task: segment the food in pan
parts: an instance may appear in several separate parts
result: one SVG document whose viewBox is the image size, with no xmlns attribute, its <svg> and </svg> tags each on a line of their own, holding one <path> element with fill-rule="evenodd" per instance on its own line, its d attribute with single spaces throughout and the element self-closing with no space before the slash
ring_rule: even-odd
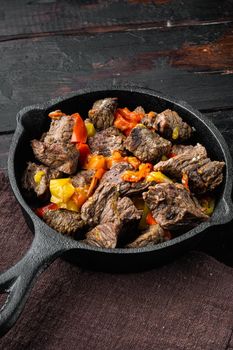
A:
<svg viewBox="0 0 233 350">
<path fill-rule="evenodd" d="M 35 159 L 28 162 L 22 177 L 22 187 L 26 196 L 36 198 L 38 205 L 35 211 L 48 225 L 57 231 L 93 246 L 108 248 L 124 247 L 125 249 L 143 247 L 164 242 L 183 233 L 209 219 L 214 210 L 216 190 L 223 180 L 223 171 L 225 163 L 210 159 L 204 146 L 193 142 L 194 129 L 179 116 L 177 112 L 168 109 L 159 113 L 155 111 L 146 111 L 140 106 L 131 111 L 127 107 L 119 108 L 117 98 L 113 97 L 96 101 L 86 116 L 76 113 L 68 115 L 59 110 L 50 112 L 48 116 L 51 121 L 49 130 L 43 134 L 39 140 L 35 139 L 30 142 Z"/>
</svg>

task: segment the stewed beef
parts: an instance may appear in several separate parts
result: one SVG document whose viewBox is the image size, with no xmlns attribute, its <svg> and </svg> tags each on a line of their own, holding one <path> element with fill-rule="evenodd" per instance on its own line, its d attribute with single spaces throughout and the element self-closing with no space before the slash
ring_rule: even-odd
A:
<svg viewBox="0 0 233 350">
<path fill-rule="evenodd" d="M 222 173 L 225 163 L 217 161 L 211 161 L 207 156 L 206 148 L 199 144 L 198 143 L 195 147 L 191 148 L 186 152 L 178 154 L 177 156 L 173 157 L 166 161 L 162 161 L 155 165 L 154 168 L 155 171 L 160 171 L 170 176 L 180 180 L 185 173 L 188 177 L 189 186 L 190 190 L 198 194 L 202 194 L 213 190 L 222 182 L 223 178 L 223 173 Z"/>
<path fill-rule="evenodd" d="M 114 214 L 110 211 L 111 203 L 115 203 L 120 195 L 128 195 L 131 191 L 130 183 L 124 182 L 121 177 L 124 171 L 132 167 L 127 163 L 118 163 L 105 173 L 101 180 L 99 185 L 92 196 L 86 201 L 82 207 L 81 211 L 83 220 L 90 226 L 97 224 L 102 220 L 106 221 L 102 215 L 103 211 L 105 213 L 111 212 L 110 216 Z M 141 192 L 148 187 L 147 183 L 146 186 L 142 185 L 141 189 L 137 188 L 137 193 Z M 127 199 L 128 203 L 129 205 L 129 199 Z"/>
<path fill-rule="evenodd" d="M 99 223 L 101 215 L 104 209 L 111 198 L 121 195 L 121 189 L 126 183 L 121 178 L 123 172 L 128 169 L 133 169 L 128 163 L 118 163 L 105 173 L 102 178 L 99 185 L 92 196 L 86 201 L 82 207 L 81 211 L 83 220 L 88 223 L 89 227 Z"/>
<path fill-rule="evenodd" d="M 46 166 L 37 164 L 32 162 L 28 162 L 27 167 L 24 172 L 22 178 L 22 186 L 27 192 L 29 194 L 35 193 L 39 198 L 44 200 L 48 199 L 50 195 L 49 190 L 49 183 L 51 179 L 56 179 L 61 177 L 62 173 L 59 171 L 55 169 L 51 169 Z"/>
<path fill-rule="evenodd" d="M 95 173 L 95 170 L 90 169 L 88 170 L 82 170 L 78 171 L 75 175 L 71 177 L 72 185 L 75 187 L 84 187 L 88 185 L 90 185 L 92 179 Z"/>
<path fill-rule="evenodd" d="M 124 150 L 123 143 L 125 139 L 125 137 L 117 128 L 113 127 L 110 127 L 106 129 L 98 132 L 92 137 L 88 137 L 88 142 L 91 152 L 95 154 L 101 154 L 105 156 L 111 156 L 112 152 L 115 150 L 122 151 Z"/>
<path fill-rule="evenodd" d="M 164 242 L 165 241 L 169 239 L 167 231 L 162 228 L 159 224 L 154 224 L 156 225 L 150 225 L 148 228 L 141 232 L 141 234 L 132 242 L 126 245 L 126 248 L 135 248 L 144 247 L 149 245 L 153 245 Z"/>
<path fill-rule="evenodd" d="M 81 209 L 81 216 L 85 223 L 86 223 L 91 227 L 95 226 L 96 225 L 100 222 L 100 218 L 103 211 L 107 203 L 111 198 L 112 197 L 116 195 L 116 189 L 112 184 L 108 183 L 100 183 L 99 185 L 92 196 L 84 203 Z"/>
<path fill-rule="evenodd" d="M 191 152 L 193 154 L 194 151 L 197 155 L 200 151 L 203 156 L 207 157 L 207 153 L 205 147 L 201 145 L 199 143 L 195 146 L 191 145 L 188 145 L 176 144 L 172 146 L 171 153 L 173 156 L 178 155 L 189 152 Z"/>
<path fill-rule="evenodd" d="M 192 192 L 199 194 L 203 194 L 207 192 L 210 192 L 214 190 L 222 183 L 223 179 L 223 169 L 225 165 L 225 162 L 211 161 L 208 157 L 197 164 L 192 164 L 184 169 L 182 172 L 188 175 L 189 182 L 189 186 Z"/>
<path fill-rule="evenodd" d="M 162 136 L 170 140 L 175 141 L 184 141 L 190 138 L 192 133 L 192 128 L 185 122 L 182 119 L 178 114 L 178 113 L 169 109 L 166 109 L 166 110 L 157 115 L 157 116 L 153 125 L 153 128 Z"/>
<path fill-rule="evenodd" d="M 107 203 L 101 215 L 100 220 L 101 223 L 111 222 L 115 222 L 120 224 L 121 228 L 122 227 L 126 225 L 130 222 L 132 226 L 133 221 L 137 222 L 140 220 L 141 216 L 141 212 L 136 208 L 131 199 L 127 197 L 119 198 L 119 196 L 116 192 L 116 195 L 111 198 Z"/>
<path fill-rule="evenodd" d="M 124 181 L 122 178 L 123 173 L 127 170 L 133 170 L 133 168 L 129 163 L 125 162 L 122 162 L 115 164 L 110 170 L 105 173 L 101 181 L 101 185 L 108 184 L 114 185 L 121 196 L 128 196 L 139 195 L 149 187 L 149 183 L 144 181 L 134 182 L 136 183 L 128 182 Z"/>
<path fill-rule="evenodd" d="M 120 229 L 119 225 L 113 222 L 110 222 L 106 223 L 100 224 L 95 227 L 86 234 L 86 239 L 82 242 L 84 242 L 90 245 L 105 248 L 115 248 L 117 244 L 117 240 Z"/>
<path fill-rule="evenodd" d="M 131 130 L 131 131 L 124 144 L 127 150 L 133 153 L 140 161 L 145 162 L 153 162 L 159 159 L 163 155 L 169 154 L 171 147 L 171 142 L 161 137 L 157 134 L 151 130 L 147 129 L 145 126 L 140 124 Z"/>
<path fill-rule="evenodd" d="M 63 116 L 57 120 L 52 120 L 49 131 L 43 135 L 39 141 L 35 139 L 31 141 L 32 148 L 35 156 L 39 161 L 48 166 L 54 168 L 67 174 L 72 174 L 76 171 L 78 163 L 78 158 L 79 154 L 74 144 L 70 142 L 73 130 L 74 122 L 73 118 L 68 116 Z"/>
<path fill-rule="evenodd" d="M 117 106 L 117 98 L 106 98 L 97 101 L 94 103 L 91 110 L 89 110 L 88 115 L 90 119 L 97 129 L 100 130 L 105 129 L 113 125 L 114 118 L 114 114 L 116 110 Z"/>
<path fill-rule="evenodd" d="M 100 218 L 100 224 L 86 234 L 86 242 L 89 244 L 98 246 L 102 247 L 115 248 L 117 244 L 119 239 L 119 235 L 121 236 L 125 234 L 130 237 L 130 233 L 134 230 L 141 217 L 140 211 L 135 207 L 133 203 L 130 199 L 126 197 L 122 198 L 118 198 L 119 194 L 116 193 L 108 200 Z"/>
<path fill-rule="evenodd" d="M 60 210 L 48 210 L 43 216 L 43 220 L 51 227 L 55 230 L 61 233 L 68 235 L 74 235 L 80 233 L 80 230 L 85 226 L 84 222 L 81 218 L 80 212 L 76 212 L 68 210 L 62 209 L 58 209 Z"/>
<path fill-rule="evenodd" d="M 210 218 L 204 214 L 201 207 L 198 203 L 183 186 L 183 185 L 175 183 L 162 183 L 151 187 L 149 187 L 149 191 L 143 194 L 143 197 L 152 214 L 155 219 L 164 229 L 173 230 L 177 230 L 181 228 L 190 228 L 195 226 L 204 221 L 208 220 Z"/>
<path fill-rule="evenodd" d="M 157 127 L 156 123 L 157 113 L 154 113 L 154 115 L 146 114 L 142 120 L 142 124 L 146 126 L 147 128 L 152 129 L 156 129 Z"/>
<path fill-rule="evenodd" d="M 199 144 L 198 144 L 194 147 L 190 148 L 188 152 L 183 152 L 178 153 L 178 155 L 171 158 L 165 161 L 161 161 L 154 166 L 154 170 L 163 172 L 171 177 L 173 177 L 179 179 L 182 177 L 182 171 L 188 166 L 193 163 L 197 163 L 201 160 L 206 158 L 207 156 L 206 148 Z M 174 149 L 174 147 L 173 146 L 172 153 Z"/>
</svg>

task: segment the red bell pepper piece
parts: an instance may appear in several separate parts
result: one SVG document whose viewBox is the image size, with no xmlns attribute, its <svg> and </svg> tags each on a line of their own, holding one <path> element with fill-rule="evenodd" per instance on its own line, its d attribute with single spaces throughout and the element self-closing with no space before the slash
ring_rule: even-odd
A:
<svg viewBox="0 0 233 350">
<path fill-rule="evenodd" d="M 77 150 L 78 148 L 79 154 L 79 164 L 82 166 L 86 163 L 88 155 L 91 153 L 90 150 L 89 146 L 87 144 L 83 143 L 77 143 L 76 146 Z"/>
<path fill-rule="evenodd" d="M 79 113 L 75 113 L 70 116 L 73 117 L 75 121 L 73 129 L 73 133 L 71 138 L 71 142 L 74 143 L 82 143 L 82 144 L 86 143 L 87 139 L 87 132 L 85 124 Z"/>
<path fill-rule="evenodd" d="M 37 215 L 41 218 L 43 218 L 44 215 L 47 211 L 52 210 L 57 210 L 58 208 L 57 204 L 53 203 L 51 203 L 47 205 L 36 209 L 35 211 Z"/>
</svg>

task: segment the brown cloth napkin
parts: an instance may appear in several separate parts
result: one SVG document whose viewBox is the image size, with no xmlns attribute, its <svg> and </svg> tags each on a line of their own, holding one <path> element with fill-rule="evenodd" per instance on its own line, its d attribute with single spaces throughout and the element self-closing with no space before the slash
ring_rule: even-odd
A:
<svg viewBox="0 0 233 350">
<path fill-rule="evenodd" d="M 212 350 L 233 349 L 233 269 L 200 252 L 191 252 L 171 264 L 142 273 L 120 274 L 111 274 L 84 270 L 61 259 L 54 262 L 41 276 L 33 289 L 22 315 L 11 331 L 0 340 L 0 349 L 7 350 L 39 350 L 43 349 L 56 350 L 64 349 L 73 350 L 103 349 L 140 350 L 146 349 L 167 350 Z M 7 180 L 4 175 L 0 172 L 0 250 L 1 254 L 0 267 L 1 272 L 21 258 L 32 241 L 32 235 L 26 225 L 18 205 L 15 200 Z"/>
</svg>

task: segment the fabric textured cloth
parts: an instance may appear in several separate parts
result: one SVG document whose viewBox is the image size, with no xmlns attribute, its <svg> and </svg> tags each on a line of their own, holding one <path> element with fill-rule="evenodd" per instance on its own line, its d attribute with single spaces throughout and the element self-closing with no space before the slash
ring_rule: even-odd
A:
<svg viewBox="0 0 233 350">
<path fill-rule="evenodd" d="M 24 350 L 28 349 L 37 350 L 61 350 L 65 349 L 74 350 L 103 349 L 140 350 L 146 349 L 167 350 L 228 350 L 233 349 L 233 270 L 203 253 L 197 252 L 190 252 L 174 262 L 159 268 L 144 272 L 125 274 L 111 274 L 84 270 L 61 259 L 56 260 L 40 277 L 33 289 L 23 312 L 17 323 L 0 341 L 0 349 L 9 350 Z M 0 269 L 2 271 L 10 267 L 21 258 L 30 245 L 33 237 L 25 222 L 18 204 L 15 199 L 5 176 L 0 173 L 0 250 L 1 254 Z"/>
</svg>

